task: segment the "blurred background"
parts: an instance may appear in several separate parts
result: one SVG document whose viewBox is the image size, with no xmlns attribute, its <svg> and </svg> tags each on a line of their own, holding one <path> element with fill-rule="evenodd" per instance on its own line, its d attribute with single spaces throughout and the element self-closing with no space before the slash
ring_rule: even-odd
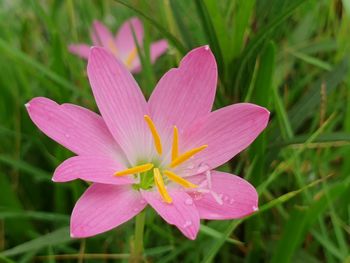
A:
<svg viewBox="0 0 350 263">
<path fill-rule="evenodd" d="M 145 53 L 150 42 L 163 38 L 168 40 L 171 49 L 152 66 L 146 53 L 143 63 L 143 71 L 135 76 L 145 94 L 149 95 L 159 78 L 169 69 L 177 66 L 179 61 L 190 49 L 208 43 L 216 57 L 219 69 L 219 78 L 215 109 L 237 102 L 247 101 L 267 107 L 271 112 L 271 119 L 267 130 L 250 147 L 221 169 L 235 173 L 249 180 L 258 190 L 260 197 L 260 211 L 242 220 L 216 221 L 202 221 L 200 233 L 195 241 L 186 240 L 175 227 L 168 226 L 152 209 L 147 209 L 144 246 L 147 262 L 344 262 L 350 262 L 350 176 L 350 73 L 349 69 L 350 41 L 350 0 L 178 0 L 130 1 L 54 0 L 40 1 L 0 0 L 0 262 L 127 262 L 134 225 L 133 220 L 107 233 L 84 240 L 72 240 L 69 235 L 69 217 L 75 202 L 87 187 L 86 183 L 79 181 L 62 184 L 50 182 L 55 167 L 73 154 L 42 134 L 29 119 L 24 104 L 36 95 L 48 97 L 60 103 L 71 102 L 96 110 L 86 75 L 86 62 L 68 52 L 67 44 L 80 42 L 91 43 L 90 30 L 93 19 L 99 19 L 115 32 L 126 19 L 136 16 L 143 20 L 145 28 Z"/>
</svg>

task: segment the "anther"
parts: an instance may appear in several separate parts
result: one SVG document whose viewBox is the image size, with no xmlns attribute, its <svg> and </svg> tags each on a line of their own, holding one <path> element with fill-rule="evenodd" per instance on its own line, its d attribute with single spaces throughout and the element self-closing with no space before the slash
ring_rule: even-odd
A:
<svg viewBox="0 0 350 263">
<path fill-rule="evenodd" d="M 157 188 L 160 194 L 165 202 L 170 204 L 171 202 L 172 204 L 172 199 L 168 193 L 164 184 L 164 182 L 159 170 L 159 168 L 155 168 L 153 169 L 154 177 L 154 181 Z"/>
<path fill-rule="evenodd" d="M 172 143 L 172 161 L 173 161 L 177 158 L 179 153 L 178 142 L 178 130 L 176 126 L 174 126 L 173 145 Z"/>
<path fill-rule="evenodd" d="M 154 144 L 157 151 L 160 156 L 162 153 L 162 148 L 161 139 L 159 134 L 155 126 L 155 125 L 152 120 L 148 115 L 144 115 L 144 118 L 147 123 L 150 130 L 152 134 L 154 140 Z"/>
<path fill-rule="evenodd" d="M 164 173 L 168 178 L 174 182 L 179 184 L 186 188 L 197 188 L 198 186 L 190 182 L 179 176 L 173 172 L 166 170 L 165 169 Z"/>
<path fill-rule="evenodd" d="M 197 148 L 192 149 L 179 156 L 174 160 L 171 162 L 170 166 L 171 168 L 175 167 L 184 162 L 199 152 L 207 148 L 209 146 L 207 145 L 203 145 Z"/>
<path fill-rule="evenodd" d="M 113 175 L 118 176 L 122 176 L 127 175 L 140 173 L 148 171 L 152 169 L 154 165 L 151 163 L 148 163 L 141 165 L 130 168 L 120 171 L 117 172 Z"/>
</svg>

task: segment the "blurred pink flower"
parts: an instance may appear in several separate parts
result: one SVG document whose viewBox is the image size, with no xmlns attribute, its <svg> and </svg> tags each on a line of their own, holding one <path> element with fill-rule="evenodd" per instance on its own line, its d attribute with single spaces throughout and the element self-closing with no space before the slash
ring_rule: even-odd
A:
<svg viewBox="0 0 350 263">
<path fill-rule="evenodd" d="M 174 225 L 189 239 L 195 239 L 199 229 L 201 219 L 211 219 L 215 220 L 240 218 L 250 214 L 258 209 L 258 195 L 253 186 L 243 179 L 235 175 L 212 170 L 226 162 L 250 145 L 253 141 L 264 129 L 268 123 L 269 113 L 266 109 L 253 104 L 245 103 L 234 104 L 211 112 L 216 91 L 217 77 L 217 67 L 214 56 L 207 45 L 193 50 L 184 57 L 178 68 L 171 69 L 159 81 L 147 103 L 137 83 L 124 65 L 114 58 L 112 54 L 103 48 L 92 48 L 87 67 L 88 76 L 97 105 L 102 116 L 81 107 L 70 104 L 59 104 L 46 98 L 39 97 L 31 100 L 26 106 L 31 118 L 41 131 L 77 155 L 64 161 L 55 171 L 52 181 L 61 182 L 82 179 L 93 183 L 76 203 L 71 218 L 71 236 L 80 238 L 92 236 L 109 230 L 129 220 L 145 208 L 147 204 L 153 207 L 167 223 Z"/>
<path fill-rule="evenodd" d="M 137 18 L 131 18 L 122 24 L 115 37 L 113 35 L 100 21 L 94 21 L 92 26 L 91 35 L 93 46 L 97 46 L 104 47 L 110 51 L 116 57 L 121 60 L 124 64 L 132 73 L 138 73 L 141 69 L 141 64 L 140 59 L 137 53 L 137 47 L 134 40 L 133 32 L 134 32 L 138 45 L 142 48 L 144 34 L 142 22 Z M 160 40 L 150 45 L 150 54 L 151 62 L 154 63 L 158 57 L 165 53 L 168 47 L 168 44 L 166 40 Z M 70 52 L 88 60 L 88 58 L 90 51 L 90 45 L 84 44 L 72 44 L 68 46 Z"/>
</svg>

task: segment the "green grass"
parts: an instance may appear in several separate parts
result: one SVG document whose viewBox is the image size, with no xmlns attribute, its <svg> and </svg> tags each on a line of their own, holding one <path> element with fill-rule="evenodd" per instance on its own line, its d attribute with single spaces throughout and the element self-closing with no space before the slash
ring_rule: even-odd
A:
<svg viewBox="0 0 350 263">
<path fill-rule="evenodd" d="M 128 261 L 134 228 L 134 219 L 110 232 L 85 240 L 70 240 L 68 228 L 70 211 L 87 185 L 82 182 L 54 184 L 50 176 L 57 165 L 72 154 L 42 134 L 29 119 L 23 104 L 35 96 L 46 96 L 60 103 L 67 102 L 78 104 L 96 110 L 86 75 L 86 62 L 68 53 L 67 44 L 75 42 L 90 42 L 89 31 L 93 19 L 103 20 L 114 32 L 124 20 L 132 16 L 139 16 L 145 22 L 146 46 L 153 40 L 167 38 L 171 46 L 170 51 L 151 67 L 147 54 L 143 59 L 144 71 L 135 77 L 145 93 L 150 94 L 156 82 L 169 68 L 177 66 L 180 59 L 189 50 L 200 45 L 209 44 L 217 59 L 220 74 L 215 109 L 237 102 L 247 101 L 263 105 L 271 111 L 271 119 L 267 130 L 245 151 L 223 168 L 244 177 L 257 187 L 260 197 L 260 210 L 252 216 L 239 220 L 217 221 L 203 221 L 198 238 L 194 241 L 187 240 L 174 227 L 168 226 L 152 209 L 147 209 L 144 242 L 146 259 L 153 262 L 350 262 L 350 70 L 350 5 L 348 0 L 244 0 L 216 0 L 94 1 L 77 0 L 55 1 L 38 1 L 0 0 L 0 7 L 0 258 L 0 262 L 95 262 Z"/>
</svg>

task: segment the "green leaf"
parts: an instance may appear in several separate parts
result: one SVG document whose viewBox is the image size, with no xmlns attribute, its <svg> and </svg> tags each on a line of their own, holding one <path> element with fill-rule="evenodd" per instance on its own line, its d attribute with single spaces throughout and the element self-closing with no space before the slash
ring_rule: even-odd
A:
<svg viewBox="0 0 350 263">
<path fill-rule="evenodd" d="M 9 249 L 2 252 L 2 255 L 7 256 L 13 256 L 21 254 L 35 250 L 39 250 L 45 248 L 49 246 L 53 246 L 63 244 L 65 244 L 73 241 L 70 236 L 69 231 L 69 227 L 66 227 L 59 229 L 47 234 L 41 236 L 35 239 L 26 242 L 15 247 Z"/>
</svg>

